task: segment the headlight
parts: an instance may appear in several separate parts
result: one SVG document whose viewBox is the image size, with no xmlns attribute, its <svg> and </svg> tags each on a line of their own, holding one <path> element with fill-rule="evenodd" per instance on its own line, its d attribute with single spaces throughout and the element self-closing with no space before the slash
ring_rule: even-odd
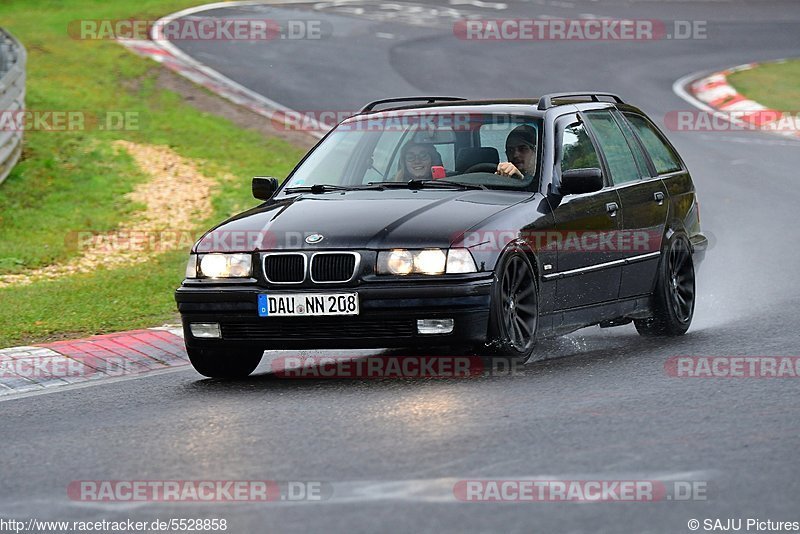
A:
<svg viewBox="0 0 800 534">
<path fill-rule="evenodd" d="M 252 258 L 250 254 L 227 254 L 213 253 L 199 256 L 199 268 L 197 272 L 198 276 L 212 278 L 233 278 L 250 277 L 252 272 Z M 187 265 L 187 274 L 189 269 Z"/>
<path fill-rule="evenodd" d="M 414 256 L 409 250 L 394 250 L 389 252 L 380 252 L 384 255 L 386 270 L 392 274 L 408 274 L 413 271 L 414 263 Z M 379 265 L 381 263 L 379 259 Z"/>
<path fill-rule="evenodd" d="M 439 249 L 409 250 L 404 249 L 397 249 L 389 251 L 382 251 L 378 253 L 377 274 L 392 274 L 397 275 L 418 274 L 435 275 L 477 272 L 477 268 L 470 252 L 466 249 L 453 249 L 446 251 Z"/>
<path fill-rule="evenodd" d="M 445 272 L 446 264 L 446 254 L 440 249 L 430 249 L 428 250 L 423 250 L 414 255 L 414 272 L 417 272 L 425 274 L 442 274 Z"/>
</svg>

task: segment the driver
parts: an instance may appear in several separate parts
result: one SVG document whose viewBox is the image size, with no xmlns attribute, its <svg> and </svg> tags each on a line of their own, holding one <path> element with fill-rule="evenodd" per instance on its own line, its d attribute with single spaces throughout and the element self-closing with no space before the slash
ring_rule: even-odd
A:
<svg viewBox="0 0 800 534">
<path fill-rule="evenodd" d="M 519 179 L 528 179 L 536 173 L 534 167 L 536 159 L 536 130 L 530 125 L 523 124 L 513 129 L 509 134 L 506 140 L 505 147 L 508 162 L 502 162 L 498 164 L 496 174 Z"/>
</svg>

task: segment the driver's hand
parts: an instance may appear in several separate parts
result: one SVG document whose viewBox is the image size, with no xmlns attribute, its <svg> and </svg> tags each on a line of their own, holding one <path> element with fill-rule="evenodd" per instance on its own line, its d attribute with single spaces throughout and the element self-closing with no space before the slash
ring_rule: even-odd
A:
<svg viewBox="0 0 800 534">
<path fill-rule="evenodd" d="M 503 176 L 512 177 L 518 179 L 523 179 L 524 176 L 514 164 L 509 162 L 503 162 L 498 164 L 497 169 L 495 174 Z"/>
</svg>

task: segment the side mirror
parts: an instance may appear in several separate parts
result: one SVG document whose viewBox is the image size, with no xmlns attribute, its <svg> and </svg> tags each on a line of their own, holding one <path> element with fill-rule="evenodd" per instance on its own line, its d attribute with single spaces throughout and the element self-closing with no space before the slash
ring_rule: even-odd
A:
<svg viewBox="0 0 800 534">
<path fill-rule="evenodd" d="M 562 173 L 560 190 L 562 195 L 588 193 L 598 191 L 603 187 L 602 171 L 598 168 L 579 168 L 569 170 Z"/>
<path fill-rule="evenodd" d="M 273 177 L 254 177 L 252 181 L 252 193 L 255 198 L 262 200 L 270 200 L 278 188 L 278 180 Z"/>
</svg>

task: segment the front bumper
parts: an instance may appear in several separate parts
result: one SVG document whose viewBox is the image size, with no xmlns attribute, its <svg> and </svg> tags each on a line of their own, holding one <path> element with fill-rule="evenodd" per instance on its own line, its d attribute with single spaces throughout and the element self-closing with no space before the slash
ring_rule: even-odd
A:
<svg viewBox="0 0 800 534">
<path fill-rule="evenodd" d="M 490 305 L 491 273 L 483 273 L 463 280 L 413 282 L 409 280 L 363 284 L 354 287 L 286 289 L 268 289 L 255 284 L 215 286 L 185 284 L 176 290 L 175 297 L 182 320 L 186 344 L 190 348 L 241 347 L 270 349 L 374 348 L 432 346 L 470 344 L 484 342 L 486 338 Z M 319 317 L 259 317 L 257 311 L 257 294 L 340 292 L 354 292 L 359 294 L 360 312 L 359 316 Z M 416 320 L 437 318 L 454 318 L 454 330 L 448 334 L 418 334 Z M 189 323 L 220 323 L 222 339 L 194 338 L 189 328 Z"/>
</svg>

